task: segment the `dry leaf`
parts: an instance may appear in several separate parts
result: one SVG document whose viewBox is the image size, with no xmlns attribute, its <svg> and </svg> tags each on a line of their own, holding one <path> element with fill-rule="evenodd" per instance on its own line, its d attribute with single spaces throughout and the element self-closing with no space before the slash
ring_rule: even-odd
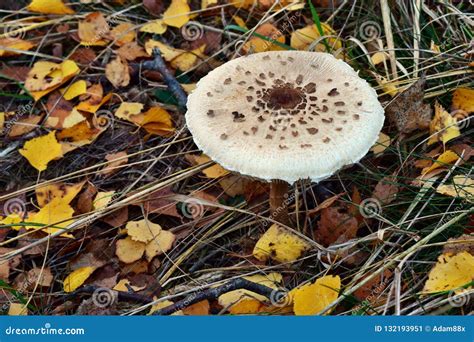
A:
<svg viewBox="0 0 474 342">
<path fill-rule="evenodd" d="M 108 162 L 106 166 L 99 173 L 106 176 L 109 176 L 115 173 L 121 169 L 119 167 L 128 163 L 128 156 L 126 152 L 125 151 L 121 151 L 121 152 L 106 154 L 105 158 Z"/>
<path fill-rule="evenodd" d="M 288 230 L 278 226 L 277 224 L 273 224 L 260 238 L 256 244 L 253 251 L 253 256 L 261 261 L 265 261 L 270 258 L 278 262 L 282 263 L 294 261 L 301 257 L 301 256 L 310 246 L 308 242 Z"/>
<path fill-rule="evenodd" d="M 176 238 L 176 237 L 172 232 L 168 231 L 162 230 L 156 237 L 147 244 L 145 250 L 146 256 L 148 261 L 151 261 L 155 257 L 163 254 L 169 251 L 172 247 Z"/>
<path fill-rule="evenodd" d="M 134 31 L 134 25 L 130 23 L 121 23 L 115 27 L 111 30 L 110 34 L 114 41 L 117 46 L 122 46 L 128 43 L 130 43 L 134 41 L 136 37 L 136 35 Z"/>
<path fill-rule="evenodd" d="M 141 115 L 132 118 L 132 121 L 136 123 L 146 130 L 148 133 L 153 134 L 164 136 L 170 136 L 175 130 L 171 118 L 170 114 L 164 109 L 160 107 L 152 107 Z"/>
<path fill-rule="evenodd" d="M 29 116 L 16 121 L 10 129 L 8 136 L 12 138 L 24 135 L 32 131 L 38 127 L 37 125 L 40 123 L 43 118 L 43 115 L 35 115 L 33 116 Z"/>
<path fill-rule="evenodd" d="M 182 71 L 186 71 L 192 68 L 199 59 L 205 57 L 203 53 L 205 49 L 205 44 L 189 52 L 185 50 L 180 49 L 176 49 L 158 41 L 149 39 L 145 44 L 145 49 L 147 53 L 151 56 L 154 48 L 158 48 L 160 51 L 165 61 L 170 62 L 171 66 L 176 69 L 180 69 Z"/>
<path fill-rule="evenodd" d="M 27 51 L 34 47 L 36 45 L 31 42 L 27 41 L 17 38 L 6 38 L 4 39 L 0 39 L 0 47 L 5 47 L 10 49 L 14 49 L 18 50 Z M 0 57 L 3 57 L 19 55 L 21 54 L 19 52 L 4 50 L 5 49 L 0 49 Z"/>
<path fill-rule="evenodd" d="M 28 315 L 28 311 L 27 307 L 23 304 L 19 303 L 10 303 L 9 309 L 8 312 L 8 316 L 23 316 Z"/>
<path fill-rule="evenodd" d="M 474 179 L 467 176 L 461 175 L 457 175 L 453 177 L 453 184 L 443 184 L 438 186 L 436 190 L 439 193 L 453 197 L 458 197 L 463 198 L 470 202 L 474 202 Z"/>
<path fill-rule="evenodd" d="M 34 12 L 45 14 L 75 14 L 74 10 L 64 4 L 62 0 L 32 0 L 30 4 L 26 7 L 29 11 Z"/>
<path fill-rule="evenodd" d="M 147 243 L 154 239 L 160 234 L 162 230 L 161 226 L 150 221 L 145 219 L 138 221 L 129 221 L 126 226 L 127 234 L 135 241 Z"/>
<path fill-rule="evenodd" d="M 422 172 L 423 175 L 428 173 L 438 168 L 447 166 L 447 165 L 451 164 L 459 159 L 459 156 L 454 152 L 450 150 L 446 150 L 448 151 L 443 152 L 433 163 L 432 165 L 423 169 Z"/>
<path fill-rule="evenodd" d="M 246 52 L 252 51 L 257 53 L 260 52 L 269 51 L 286 50 L 278 45 L 271 42 L 272 41 L 276 41 L 280 43 L 285 43 L 285 36 L 273 25 L 269 23 L 265 23 L 257 28 L 254 32 L 258 34 L 269 38 L 271 41 L 265 40 L 256 36 L 253 36 L 244 44 L 243 49 Z"/>
<path fill-rule="evenodd" d="M 410 87 L 397 96 L 385 109 L 385 112 L 390 121 L 395 125 L 399 132 L 407 134 L 417 129 L 423 130 L 428 128 L 431 120 L 431 115 L 432 111 L 429 105 L 423 103 L 424 91 L 426 81 L 425 77 L 422 77 Z"/>
<path fill-rule="evenodd" d="M 341 282 L 339 276 L 332 276 L 328 275 L 317 279 L 314 283 L 305 285 L 293 291 L 293 301 L 294 305 L 293 307 L 295 315 L 314 315 L 321 311 L 338 298 L 341 286 Z"/>
<path fill-rule="evenodd" d="M 82 80 L 80 80 L 75 82 L 69 86 L 60 90 L 65 100 L 71 100 L 78 96 L 85 94 L 87 91 L 87 85 L 86 81 Z"/>
<path fill-rule="evenodd" d="M 109 205 L 112 200 L 115 193 L 115 191 L 110 191 L 106 192 L 98 192 L 94 199 L 93 204 L 94 211 L 95 210 L 101 210 L 105 208 Z"/>
<path fill-rule="evenodd" d="M 140 31 L 143 32 L 156 34 L 160 35 L 166 32 L 167 28 L 167 27 L 166 23 L 165 25 L 162 19 L 158 19 L 150 22 L 141 27 Z"/>
<path fill-rule="evenodd" d="M 126 237 L 128 238 L 122 239 L 117 241 L 116 246 L 116 254 L 120 261 L 127 263 L 132 263 L 140 259 L 143 255 L 145 251 L 146 244 L 138 241 L 134 241 L 131 237 Z"/>
<path fill-rule="evenodd" d="M 137 58 L 141 58 L 148 57 L 148 55 L 144 49 L 144 48 L 140 46 L 135 42 L 130 42 L 123 45 L 117 50 L 116 51 L 117 55 L 121 57 L 122 60 L 133 61 L 137 59 Z"/>
<path fill-rule="evenodd" d="M 39 171 L 43 171 L 47 169 L 48 162 L 63 156 L 61 146 L 58 142 L 55 135 L 55 131 L 49 132 L 49 134 L 29 140 L 25 143 L 23 149 L 19 150 L 19 153 L 27 159 L 31 165 Z"/>
<path fill-rule="evenodd" d="M 78 27 L 78 36 L 81 41 L 81 44 L 88 46 L 103 46 L 107 45 L 107 41 L 109 37 L 110 28 L 107 22 L 102 13 L 98 12 L 94 12 L 87 15 L 83 20 L 79 22 Z"/>
<path fill-rule="evenodd" d="M 358 229 L 358 223 L 357 218 L 352 215 L 347 208 L 340 206 L 335 206 L 322 209 L 321 212 L 321 216 L 318 227 L 315 231 L 316 240 L 323 245 L 328 246 L 336 242 L 341 243 L 345 242 L 356 237 Z"/>
<path fill-rule="evenodd" d="M 196 316 L 209 315 L 210 309 L 210 305 L 208 300 L 204 300 L 199 302 L 198 302 L 187 307 L 182 310 L 184 314 L 185 315 Z"/>
<path fill-rule="evenodd" d="M 190 19 L 189 15 L 191 10 L 188 4 L 187 5 L 187 0 L 172 0 L 170 5 L 167 9 L 163 14 L 163 23 L 169 26 L 180 28 L 186 24 Z"/>
<path fill-rule="evenodd" d="M 73 217 L 74 209 L 64 200 L 60 198 L 54 199 L 43 207 L 37 212 L 29 215 L 28 222 L 33 225 L 26 225 L 25 228 L 27 229 L 40 230 L 48 234 L 52 234 L 61 231 L 71 223 L 74 221 L 70 219 Z M 65 233 L 60 236 L 71 238 L 73 238 L 72 234 Z M 45 226 L 51 226 L 47 228 L 42 228 Z"/>
<path fill-rule="evenodd" d="M 202 171 L 208 179 L 209 178 L 219 178 L 229 174 L 229 171 L 223 168 L 223 167 L 216 163 L 216 164 L 210 167 L 206 168 Z M 202 155 L 186 155 L 185 158 L 191 162 L 195 164 L 200 165 L 208 162 L 212 160 L 207 156 L 204 154 L 200 154 Z"/>
<path fill-rule="evenodd" d="M 128 62 L 122 60 L 118 55 L 116 59 L 108 63 L 105 69 L 105 74 L 107 78 L 112 84 L 115 88 L 123 87 L 127 86 L 130 82 L 130 75 L 128 66 Z"/>
<path fill-rule="evenodd" d="M 396 177 L 392 176 L 387 176 L 380 180 L 377 184 L 372 195 L 372 197 L 380 201 L 381 204 L 388 204 L 394 201 L 399 190 Z"/>
<path fill-rule="evenodd" d="M 440 255 L 436 264 L 430 272 L 424 287 L 423 292 L 427 294 L 458 289 L 459 288 L 470 283 L 474 280 L 474 258 L 469 252 L 462 252 L 455 255 L 445 254 Z"/>
<path fill-rule="evenodd" d="M 427 144 L 430 145 L 439 141 L 445 145 L 448 141 L 460 136 L 460 131 L 456 119 L 449 114 L 439 103 L 435 103 L 435 114 L 430 124 L 430 138 Z"/>
<path fill-rule="evenodd" d="M 298 50 L 307 50 L 314 41 L 319 39 L 321 36 L 318 29 L 314 23 L 301 29 L 294 31 L 291 35 L 290 46 Z M 342 41 L 336 38 L 332 37 L 326 39 L 327 44 L 331 47 L 332 51 L 336 51 L 342 48 Z M 321 23 L 322 30 L 324 36 L 337 36 L 337 34 L 330 25 L 325 23 Z M 322 39 L 314 48 L 313 51 L 322 52 L 327 52 L 326 47 Z"/>
<path fill-rule="evenodd" d="M 474 89 L 466 88 L 459 88 L 454 91 L 452 102 L 452 109 L 455 110 L 461 110 L 467 113 L 473 113 L 474 111 Z"/>
<path fill-rule="evenodd" d="M 35 190 L 37 201 L 39 206 L 43 207 L 52 201 L 52 200 L 57 199 L 67 204 L 71 202 L 81 190 L 85 182 L 81 182 L 75 184 L 57 183 L 49 184 L 37 187 Z"/>
<path fill-rule="evenodd" d="M 122 102 L 119 107 L 115 112 L 114 115 L 119 118 L 122 119 L 132 122 L 133 122 L 132 117 L 137 115 L 140 114 L 144 106 L 142 103 L 134 102 Z"/>
<path fill-rule="evenodd" d="M 370 151 L 372 151 L 375 155 L 379 155 L 383 153 L 391 144 L 392 141 L 390 137 L 382 132 L 380 132 L 377 142 L 371 147 Z"/>
<path fill-rule="evenodd" d="M 67 276 L 63 283 L 63 287 L 64 291 L 65 292 L 69 293 L 74 291 L 82 285 L 96 269 L 96 267 L 90 266 L 85 266 L 87 267 L 82 267 L 74 271 Z"/>
</svg>

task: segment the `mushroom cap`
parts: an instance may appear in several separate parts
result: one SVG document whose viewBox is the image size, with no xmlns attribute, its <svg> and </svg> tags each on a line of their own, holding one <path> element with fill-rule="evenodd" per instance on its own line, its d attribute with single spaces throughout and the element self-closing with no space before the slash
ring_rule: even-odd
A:
<svg viewBox="0 0 474 342">
<path fill-rule="evenodd" d="M 213 70 L 199 81 L 195 90 L 188 96 L 186 122 L 196 144 L 204 153 L 227 169 L 265 180 L 280 179 L 289 182 L 309 178 L 316 182 L 328 177 L 345 165 L 357 162 L 366 154 L 377 139 L 384 122 L 384 111 L 377 98 L 376 92 L 346 63 L 335 58 L 331 54 L 302 51 L 275 51 L 248 55 L 232 60 Z"/>
</svg>

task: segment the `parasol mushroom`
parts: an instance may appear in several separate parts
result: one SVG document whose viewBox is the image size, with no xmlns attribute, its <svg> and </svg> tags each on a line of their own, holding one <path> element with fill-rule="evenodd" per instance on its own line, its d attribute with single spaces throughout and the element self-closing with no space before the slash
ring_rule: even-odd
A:
<svg viewBox="0 0 474 342">
<path fill-rule="evenodd" d="M 346 63 L 329 54 L 303 51 L 272 51 L 245 56 L 230 61 L 215 69 L 200 80 L 187 102 L 186 122 L 196 144 L 204 153 L 227 169 L 271 182 L 270 201 L 271 215 L 275 220 L 285 224 L 289 223 L 286 199 L 288 182 L 292 183 L 300 179 L 309 179 L 318 182 L 330 176 L 344 166 L 359 161 L 376 141 L 384 121 L 384 111 L 377 98 L 376 92 Z"/>
</svg>

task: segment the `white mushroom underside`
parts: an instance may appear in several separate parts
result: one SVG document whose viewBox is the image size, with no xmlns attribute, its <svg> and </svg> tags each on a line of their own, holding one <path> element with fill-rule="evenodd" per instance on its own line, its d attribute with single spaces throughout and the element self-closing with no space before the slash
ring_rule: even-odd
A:
<svg viewBox="0 0 474 342">
<path fill-rule="evenodd" d="M 187 124 L 198 147 L 211 158 L 229 170 L 266 180 L 279 179 L 289 182 L 309 178 L 316 182 L 328 177 L 344 166 L 359 161 L 376 141 L 384 121 L 384 111 L 377 99 L 376 92 L 347 64 L 326 53 L 291 51 L 282 52 L 278 51 L 255 54 L 235 59 L 215 69 L 199 81 L 196 89 L 188 98 Z"/>
</svg>

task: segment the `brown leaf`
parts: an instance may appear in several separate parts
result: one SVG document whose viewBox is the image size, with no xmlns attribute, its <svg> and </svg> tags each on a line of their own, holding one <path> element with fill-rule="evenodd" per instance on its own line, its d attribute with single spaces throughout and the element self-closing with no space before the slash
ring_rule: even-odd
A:
<svg viewBox="0 0 474 342">
<path fill-rule="evenodd" d="M 87 184 L 84 191 L 83 192 L 79 194 L 76 206 L 77 211 L 79 214 L 83 214 L 91 212 L 93 209 L 93 202 L 95 197 L 97 193 L 97 188 L 91 183 L 87 183 Z"/>
<path fill-rule="evenodd" d="M 21 273 L 15 278 L 15 288 L 22 288 L 25 290 L 33 290 L 37 285 L 43 287 L 50 287 L 53 281 L 53 276 L 49 268 L 40 269 L 42 268 L 35 267 L 27 272 Z"/>
<path fill-rule="evenodd" d="M 389 283 L 391 276 L 392 278 L 392 272 L 387 269 L 384 272 L 370 280 L 361 287 L 356 290 L 353 294 L 358 300 L 362 301 L 366 301 L 372 306 L 377 303 L 378 300 L 383 291 Z"/>
<path fill-rule="evenodd" d="M 129 217 L 128 211 L 128 207 L 123 207 L 109 214 L 102 218 L 100 220 L 108 224 L 113 227 L 120 227 L 124 225 L 128 220 L 128 215 Z"/>
<path fill-rule="evenodd" d="M 162 0 L 143 0 L 143 5 L 147 11 L 151 14 L 155 16 L 158 16 L 163 13 L 163 12 L 165 8 L 164 4 Z"/>
<path fill-rule="evenodd" d="M 53 128 L 63 128 L 64 120 L 68 117 L 71 112 L 73 108 L 72 103 L 64 99 L 62 95 L 58 90 L 50 95 L 46 104 L 48 119 L 47 117 L 46 124 L 47 126 Z"/>
<path fill-rule="evenodd" d="M 118 49 L 117 48 L 116 52 L 123 60 L 132 61 L 136 60 L 138 58 L 147 58 L 148 56 L 146 52 L 143 47 L 139 46 L 136 42 L 130 42 L 123 45 Z"/>
<path fill-rule="evenodd" d="M 337 206 L 335 207 L 329 207 L 321 210 L 321 216 L 318 227 L 315 231 L 316 240 L 323 245 L 328 246 L 336 242 L 340 244 L 356 237 L 358 229 L 358 222 L 356 218 L 350 214 L 349 214 L 347 209 L 341 206 Z"/>
<path fill-rule="evenodd" d="M 122 165 L 123 165 L 128 163 L 128 159 L 126 151 L 119 151 L 121 152 L 114 153 L 110 153 L 105 156 L 105 158 L 108 162 L 104 168 L 98 173 L 105 176 L 110 176 L 122 169 L 118 168 Z"/>
<path fill-rule="evenodd" d="M 385 112 L 390 121 L 394 124 L 399 132 L 406 134 L 418 129 L 422 130 L 426 130 L 429 126 L 431 120 L 432 110 L 430 106 L 423 103 L 424 90 L 426 82 L 425 76 L 421 78 L 406 90 L 393 99 L 393 101 L 385 108 Z"/>
<path fill-rule="evenodd" d="M 126 61 L 122 60 L 118 55 L 116 59 L 108 63 L 105 69 L 105 74 L 107 78 L 112 84 L 115 88 L 123 87 L 127 86 L 130 82 L 130 76 L 128 64 Z"/>
<path fill-rule="evenodd" d="M 464 234 L 460 236 L 448 239 L 448 240 L 444 246 L 443 250 L 443 254 L 447 253 L 456 254 L 466 251 L 472 255 L 474 255 L 474 235 Z"/>
<path fill-rule="evenodd" d="M 19 82 L 25 82 L 27 78 L 28 74 L 31 69 L 30 67 L 18 66 L 12 66 L 4 65 L 0 70 L 0 74 L 4 75 L 9 78 L 15 80 Z"/>
<path fill-rule="evenodd" d="M 0 260 L 0 279 L 8 280 L 8 279 L 10 275 L 10 270 L 15 267 L 18 266 L 21 260 L 21 257 L 22 256 L 18 255 L 8 260 L 4 260 L 4 259 Z M 12 252 L 16 249 L 10 248 L 0 247 L 0 256 L 2 256 L 10 252 Z"/>
<path fill-rule="evenodd" d="M 70 59 L 78 63 L 87 65 L 93 62 L 96 58 L 97 57 L 95 51 L 90 48 L 83 47 L 79 47 L 78 49 L 73 52 L 70 56 Z"/>
<path fill-rule="evenodd" d="M 388 204 L 392 202 L 395 198 L 397 193 L 398 193 L 399 189 L 398 185 L 396 183 L 396 177 L 392 176 L 387 176 L 380 180 L 376 186 L 371 196 L 377 199 L 383 204 Z"/>
<path fill-rule="evenodd" d="M 205 300 L 198 302 L 183 309 L 183 313 L 186 315 L 190 315 L 194 316 L 201 315 L 209 315 L 210 307 L 209 301 L 208 300 Z"/>
<path fill-rule="evenodd" d="M 37 125 L 40 123 L 43 118 L 43 115 L 33 115 L 35 116 L 31 116 L 15 121 L 9 132 L 8 136 L 12 138 L 15 137 L 21 136 L 28 133 L 32 131 L 38 127 Z"/>
<path fill-rule="evenodd" d="M 181 216 L 178 212 L 176 208 L 176 201 L 169 198 L 171 196 L 176 194 L 169 188 L 171 187 L 168 187 L 155 191 L 139 201 L 132 203 L 132 205 L 142 206 L 145 211 L 146 215 L 153 213 L 157 213 L 170 216 L 181 218 Z"/>
</svg>

